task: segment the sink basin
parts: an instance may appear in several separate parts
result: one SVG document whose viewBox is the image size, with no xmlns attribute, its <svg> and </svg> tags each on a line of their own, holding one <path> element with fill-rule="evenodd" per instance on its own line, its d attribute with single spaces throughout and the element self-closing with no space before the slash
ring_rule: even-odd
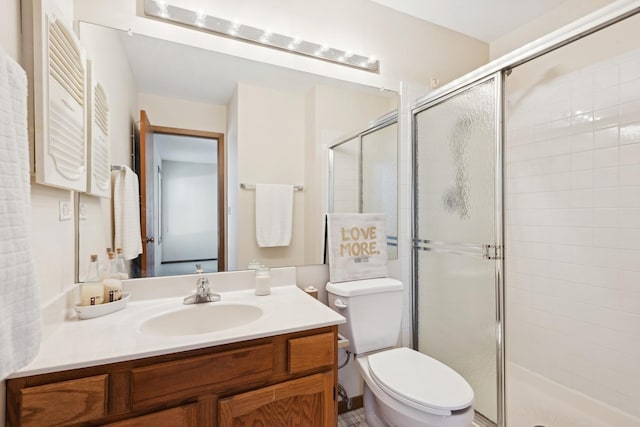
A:
<svg viewBox="0 0 640 427">
<path fill-rule="evenodd" d="M 236 304 L 204 303 L 191 305 L 169 312 L 158 315 L 147 320 L 141 325 L 141 332 L 148 334 L 162 336 L 177 336 L 203 334 L 224 330 L 248 324 L 260 318 L 263 313 L 261 309 L 252 305 Z"/>
</svg>

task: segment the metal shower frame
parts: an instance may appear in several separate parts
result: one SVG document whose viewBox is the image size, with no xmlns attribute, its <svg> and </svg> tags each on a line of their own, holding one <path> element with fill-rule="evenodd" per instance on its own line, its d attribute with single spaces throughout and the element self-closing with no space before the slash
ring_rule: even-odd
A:
<svg viewBox="0 0 640 427">
<path fill-rule="evenodd" d="M 499 250 L 504 248 L 504 235 L 503 212 L 504 207 L 503 180 L 503 153 L 504 131 L 503 111 L 504 101 L 504 77 L 510 75 L 511 69 L 558 49 L 640 13 L 640 0 L 620 0 L 605 7 L 512 52 L 448 84 L 424 97 L 417 100 L 411 105 L 412 165 L 411 199 L 412 203 L 411 259 L 412 289 L 412 325 L 413 345 L 416 349 L 418 343 L 417 270 L 417 252 L 413 241 L 417 232 L 416 197 L 416 128 L 415 123 L 417 114 L 454 96 L 478 84 L 492 79 L 496 80 L 496 167 L 495 200 L 496 244 Z M 497 426 L 506 427 L 506 404 L 505 335 L 504 264 L 503 255 L 497 257 L 495 267 L 496 316 Z M 483 425 L 494 425 L 482 417 L 475 420 Z"/>
</svg>

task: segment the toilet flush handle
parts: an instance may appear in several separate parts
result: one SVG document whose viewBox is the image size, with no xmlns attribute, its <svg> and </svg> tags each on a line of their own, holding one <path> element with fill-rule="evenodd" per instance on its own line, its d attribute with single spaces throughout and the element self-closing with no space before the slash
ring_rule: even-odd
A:
<svg viewBox="0 0 640 427">
<path fill-rule="evenodd" d="M 338 299 L 337 298 L 334 302 L 335 307 L 339 309 L 346 309 L 348 306 L 342 300 Z"/>
</svg>

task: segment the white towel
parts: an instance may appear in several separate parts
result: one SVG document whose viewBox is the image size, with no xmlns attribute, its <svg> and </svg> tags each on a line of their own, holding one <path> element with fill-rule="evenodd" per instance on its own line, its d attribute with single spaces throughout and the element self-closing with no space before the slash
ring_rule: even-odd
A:
<svg viewBox="0 0 640 427">
<path fill-rule="evenodd" d="M 259 247 L 268 247 L 289 246 L 291 240 L 293 217 L 293 185 L 265 184 L 256 184 L 256 198 L 255 202 L 256 208 L 256 239 Z"/>
<path fill-rule="evenodd" d="M 118 170 L 112 171 L 112 198 L 114 225 L 114 244 L 116 248 L 122 248 L 124 258 L 127 260 L 133 259 L 142 253 L 142 241 L 140 224 L 139 191 L 138 177 L 128 166 L 122 166 L 123 170 Z"/>
<path fill-rule="evenodd" d="M 39 299 L 39 290 L 36 280 L 32 250 L 30 185 L 27 120 L 27 78 L 24 71 L 0 48 L 0 380 L 26 365 L 34 358 L 39 349 L 42 327 L 41 322 L 42 316 Z"/>
</svg>

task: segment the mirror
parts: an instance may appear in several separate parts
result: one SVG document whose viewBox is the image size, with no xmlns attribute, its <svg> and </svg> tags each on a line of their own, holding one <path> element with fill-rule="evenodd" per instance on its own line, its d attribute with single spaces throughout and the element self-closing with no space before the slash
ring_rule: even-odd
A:
<svg viewBox="0 0 640 427">
<path fill-rule="evenodd" d="M 223 135 L 224 147 L 224 207 L 219 211 L 226 213 L 225 240 L 224 251 L 226 255 L 226 270 L 245 269 L 251 260 L 256 259 L 270 267 L 323 263 L 323 219 L 329 208 L 328 147 L 350 135 L 359 134 L 369 129 L 369 125 L 398 107 L 396 93 L 248 60 L 194 47 L 81 22 L 78 35 L 93 65 L 93 73 L 108 92 L 112 164 L 133 166 L 139 142 L 139 110 L 145 110 L 154 129 L 178 129 Z M 170 224 L 181 211 L 199 209 L 211 209 L 211 196 L 191 191 L 188 205 L 168 207 L 167 188 L 178 188 L 167 180 L 177 176 L 206 182 L 202 175 L 194 176 L 196 169 L 211 176 L 218 167 L 218 160 L 197 161 L 185 154 L 189 143 L 176 142 L 173 150 L 163 150 L 179 157 L 164 156 L 153 170 L 155 186 L 162 184 L 163 190 L 154 190 L 158 195 L 152 204 L 159 222 Z M 287 184 L 301 187 L 301 191 L 294 191 L 292 240 L 288 247 L 259 248 L 256 243 L 254 185 L 260 183 Z M 89 255 L 96 252 L 104 260 L 105 248 L 112 247 L 113 222 L 110 199 L 79 194 L 77 198 L 78 208 L 78 279 L 82 281 Z M 195 264 L 216 256 L 194 255 L 174 269 L 156 268 L 158 274 L 194 273 Z M 157 248 L 167 242 L 167 230 L 154 223 L 153 241 L 146 244 Z M 396 182 L 397 175 L 377 177 L 380 182 Z M 392 173 L 390 169 L 374 167 L 371 173 Z M 204 271 L 217 271 L 214 263 Z M 207 216 L 200 215 L 198 219 L 206 224 Z M 156 264 L 162 266 L 163 259 L 156 259 Z"/>
<path fill-rule="evenodd" d="M 397 259 L 398 227 L 397 207 L 398 203 L 397 189 L 398 163 L 397 140 L 398 129 L 397 114 L 392 113 L 371 124 L 369 128 L 330 147 L 330 187 L 329 212 L 353 212 L 384 213 L 386 219 L 387 241 L 387 251 L 389 259 Z"/>
</svg>

